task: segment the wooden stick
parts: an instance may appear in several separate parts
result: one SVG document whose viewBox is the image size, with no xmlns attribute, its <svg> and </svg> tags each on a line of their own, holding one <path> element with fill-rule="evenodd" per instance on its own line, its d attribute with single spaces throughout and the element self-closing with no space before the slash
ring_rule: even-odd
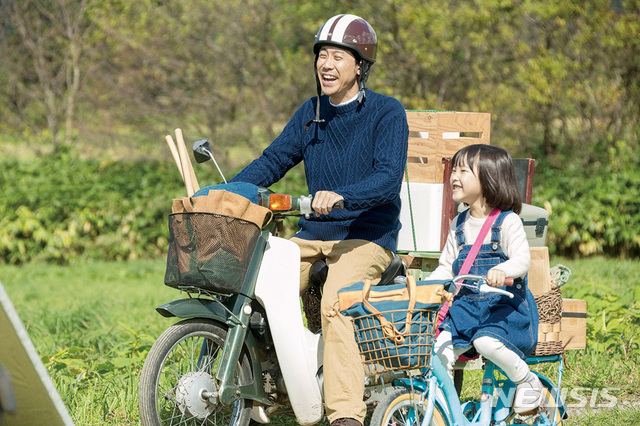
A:
<svg viewBox="0 0 640 426">
<path fill-rule="evenodd" d="M 183 180 L 184 182 L 184 176 L 178 151 L 175 143 L 171 135 L 166 135 L 165 138 L 171 152 L 173 158 L 178 169 Z"/>
<path fill-rule="evenodd" d="M 175 129 L 177 143 L 180 148 L 184 153 L 185 159 L 181 158 L 181 162 L 183 166 L 183 172 L 185 173 L 185 177 L 188 173 L 194 193 L 200 189 L 198 181 L 193 168 L 191 160 L 188 154 L 181 129 Z"/>
<path fill-rule="evenodd" d="M 176 131 L 177 148 L 180 158 L 183 173 L 183 177 L 187 191 L 188 196 L 191 197 L 195 192 L 193 187 L 193 183 L 191 177 L 191 173 L 189 170 L 189 159 L 185 144 L 183 139 L 178 137 L 178 131 Z"/>
</svg>

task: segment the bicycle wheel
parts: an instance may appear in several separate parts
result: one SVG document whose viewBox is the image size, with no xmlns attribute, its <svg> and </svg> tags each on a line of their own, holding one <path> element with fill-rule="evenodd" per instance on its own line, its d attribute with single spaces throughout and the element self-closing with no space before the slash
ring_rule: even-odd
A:
<svg viewBox="0 0 640 426">
<path fill-rule="evenodd" d="M 206 393 L 215 395 L 219 387 L 215 378 L 221 359 L 223 346 L 227 336 L 226 328 L 212 321 L 192 319 L 177 323 L 166 330 L 155 342 L 146 359 L 141 373 L 139 389 L 139 403 L 141 422 L 143 426 L 188 425 L 216 425 L 243 426 L 248 424 L 252 401 L 240 399 L 230 406 L 222 405 L 215 396 L 206 397 Z M 236 384 L 247 384 L 252 375 L 248 358 L 243 352 L 236 367 Z"/>
<path fill-rule="evenodd" d="M 563 426 L 563 417 L 560 409 L 556 409 L 556 402 L 551 390 L 544 386 L 543 393 L 543 402 L 539 410 L 535 413 L 519 415 L 512 412 L 510 416 L 510 420 L 509 425 L 530 425 L 549 426 L 554 424 L 554 416 L 555 418 L 555 426 Z"/>
<path fill-rule="evenodd" d="M 425 412 L 425 408 L 426 401 L 420 402 L 421 393 L 404 388 L 393 391 L 382 399 L 373 412 L 370 422 L 371 426 L 419 426 L 422 422 Z M 429 426 L 449 426 L 447 418 L 439 404 L 436 403 L 431 421 Z"/>
</svg>

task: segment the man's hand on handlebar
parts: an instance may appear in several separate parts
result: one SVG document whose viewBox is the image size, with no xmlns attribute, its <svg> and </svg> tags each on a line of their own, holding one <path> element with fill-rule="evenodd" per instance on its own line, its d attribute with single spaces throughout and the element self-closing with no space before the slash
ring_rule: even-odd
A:
<svg viewBox="0 0 640 426">
<path fill-rule="evenodd" d="M 312 205 L 312 209 L 316 212 L 316 216 L 327 214 L 334 208 L 337 203 L 344 200 L 343 196 L 331 191 L 319 191 L 314 194 Z"/>
</svg>

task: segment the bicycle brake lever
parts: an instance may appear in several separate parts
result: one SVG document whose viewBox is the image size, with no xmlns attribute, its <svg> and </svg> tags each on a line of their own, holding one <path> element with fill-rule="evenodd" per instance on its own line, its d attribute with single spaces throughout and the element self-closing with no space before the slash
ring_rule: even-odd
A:
<svg viewBox="0 0 640 426">
<path fill-rule="evenodd" d="M 508 298 L 513 298 L 514 296 L 512 293 L 505 290 L 499 289 L 501 288 L 492 287 L 487 284 L 483 282 L 479 284 L 478 289 L 479 293 L 495 293 L 504 295 L 510 297 Z"/>
</svg>

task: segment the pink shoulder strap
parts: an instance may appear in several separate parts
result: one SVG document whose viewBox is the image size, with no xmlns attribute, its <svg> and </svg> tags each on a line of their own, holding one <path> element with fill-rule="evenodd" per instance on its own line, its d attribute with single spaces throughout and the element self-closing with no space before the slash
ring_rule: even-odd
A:
<svg viewBox="0 0 640 426">
<path fill-rule="evenodd" d="M 480 248 L 484 241 L 487 234 L 495 221 L 496 217 L 501 213 L 501 209 L 493 209 L 485 221 L 472 247 L 461 268 L 459 272 L 460 275 L 468 273 L 478 253 Z"/>
<path fill-rule="evenodd" d="M 470 270 L 482 244 L 487 234 L 494 223 L 496 218 L 502 211 L 498 209 L 493 209 L 483 224 L 482 228 L 462 266 L 458 274 L 460 275 L 467 274 Z M 437 327 L 441 324 L 447 316 L 449 308 L 449 304 L 445 303 L 440 310 L 438 314 Z M 439 333 L 438 327 L 436 330 L 436 337 Z"/>
</svg>

